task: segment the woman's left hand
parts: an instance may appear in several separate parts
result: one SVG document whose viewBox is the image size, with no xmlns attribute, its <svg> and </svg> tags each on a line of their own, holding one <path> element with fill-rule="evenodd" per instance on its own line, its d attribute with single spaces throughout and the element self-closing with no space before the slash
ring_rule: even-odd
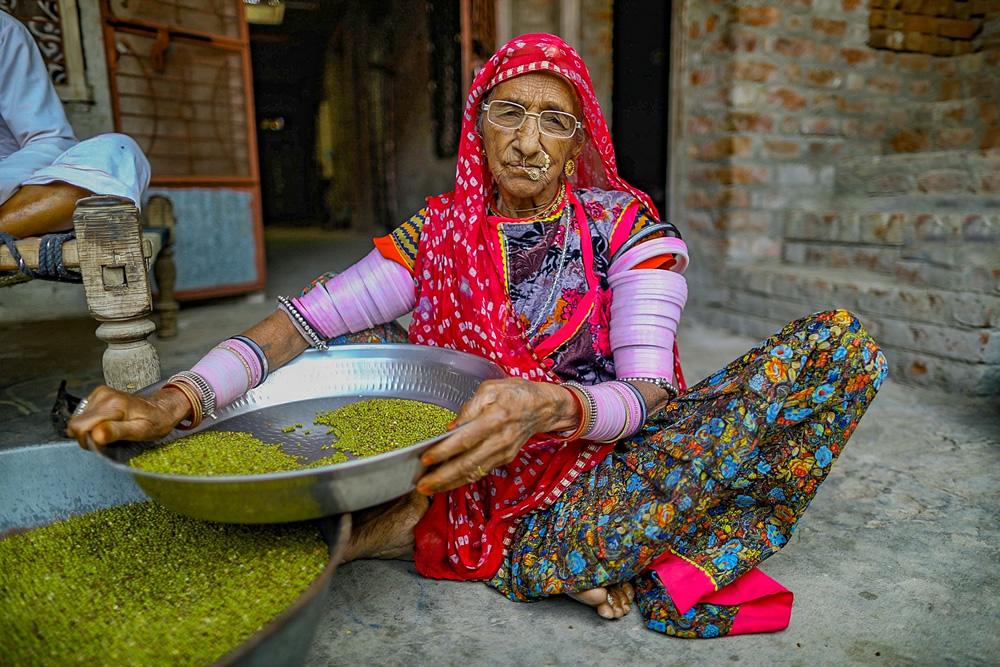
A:
<svg viewBox="0 0 1000 667">
<path fill-rule="evenodd" d="M 529 381 L 517 378 L 484 381 L 475 394 L 461 409 L 453 425 L 463 428 L 426 451 L 421 458 L 426 466 L 436 466 L 416 483 L 418 492 L 428 495 L 453 489 L 479 480 L 493 468 L 513 461 L 522 446 L 536 433 L 572 429 L 580 422 L 580 410 L 569 390 L 556 384 Z"/>
</svg>

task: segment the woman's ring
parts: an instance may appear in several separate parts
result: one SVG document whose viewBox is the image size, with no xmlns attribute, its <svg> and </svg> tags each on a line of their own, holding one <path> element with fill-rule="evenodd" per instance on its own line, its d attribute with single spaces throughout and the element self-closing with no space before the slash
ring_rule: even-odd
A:
<svg viewBox="0 0 1000 667">
<path fill-rule="evenodd" d="M 487 473 L 483 471 L 483 470 L 480 465 L 477 464 L 477 470 L 479 474 L 480 479 L 486 476 Z"/>
<path fill-rule="evenodd" d="M 88 403 L 88 399 L 84 397 L 80 402 L 74 411 L 72 416 L 77 417 L 81 415 L 85 410 Z"/>
</svg>

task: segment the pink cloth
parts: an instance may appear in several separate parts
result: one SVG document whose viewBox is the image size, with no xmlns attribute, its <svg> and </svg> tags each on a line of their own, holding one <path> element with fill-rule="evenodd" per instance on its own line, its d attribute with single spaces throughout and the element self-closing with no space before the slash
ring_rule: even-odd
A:
<svg viewBox="0 0 1000 667">
<path fill-rule="evenodd" d="M 685 613 L 697 604 L 713 604 L 739 607 L 729 635 L 779 631 L 788 627 L 793 601 L 793 594 L 773 579 L 756 568 L 744 574 L 725 586 L 717 589 L 714 581 L 705 573 L 689 562 L 674 554 L 667 553 L 656 561 L 650 568 L 656 573 L 680 614 Z"/>
</svg>

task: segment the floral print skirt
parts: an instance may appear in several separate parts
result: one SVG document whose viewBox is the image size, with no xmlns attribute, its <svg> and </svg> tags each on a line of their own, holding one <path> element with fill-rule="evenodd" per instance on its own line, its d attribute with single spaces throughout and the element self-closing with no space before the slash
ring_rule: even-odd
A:
<svg viewBox="0 0 1000 667">
<path fill-rule="evenodd" d="M 664 554 L 673 554 L 699 569 L 719 589 L 748 572 L 784 545 L 885 378 L 888 367 L 884 356 L 858 320 L 845 310 L 818 313 L 793 323 L 686 392 L 649 419 L 642 432 L 620 443 L 598 466 L 576 480 L 553 505 L 525 517 L 519 525 L 503 564 L 489 584 L 513 600 L 526 601 L 633 580 L 638 606 L 649 628 L 686 638 L 728 635 L 739 605 L 699 604 L 680 613 L 651 566 Z"/>
</svg>

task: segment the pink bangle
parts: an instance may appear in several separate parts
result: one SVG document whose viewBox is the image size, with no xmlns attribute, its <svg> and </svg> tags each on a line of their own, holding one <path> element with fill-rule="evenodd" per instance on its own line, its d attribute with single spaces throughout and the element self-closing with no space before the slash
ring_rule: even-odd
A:
<svg viewBox="0 0 1000 667">
<path fill-rule="evenodd" d="M 606 383 L 589 387 L 590 391 L 594 397 L 597 405 L 595 422 L 591 428 L 583 434 L 584 438 L 598 442 L 614 442 L 629 428 L 629 413 L 624 396 Z"/>
<path fill-rule="evenodd" d="M 235 354 L 237 354 L 248 369 L 250 373 L 250 389 L 258 386 L 263 380 L 263 368 L 256 353 L 246 343 L 234 338 L 230 338 L 218 344 L 218 347 L 231 350 Z"/>
<path fill-rule="evenodd" d="M 252 382 L 252 374 L 247 364 L 238 353 L 227 347 L 216 346 L 190 370 L 204 379 L 215 393 L 216 408 L 227 405 L 234 400 L 248 391 Z"/>
</svg>

